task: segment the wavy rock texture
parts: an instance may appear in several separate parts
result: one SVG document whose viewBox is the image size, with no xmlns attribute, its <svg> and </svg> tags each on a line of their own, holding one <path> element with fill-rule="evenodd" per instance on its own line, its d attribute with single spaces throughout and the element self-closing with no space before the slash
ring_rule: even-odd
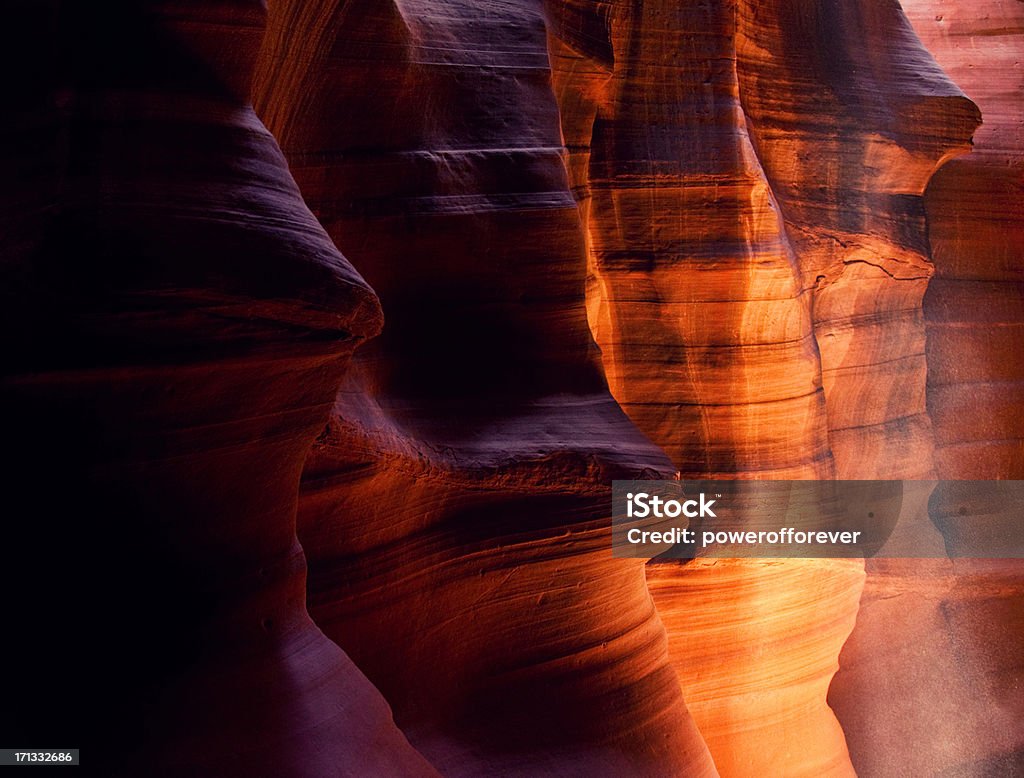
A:
<svg viewBox="0 0 1024 778">
<path fill-rule="evenodd" d="M 667 452 L 685 477 L 787 477 L 908 478 L 933 476 L 931 431 L 925 405 L 924 332 L 920 301 L 931 273 L 921 196 L 933 171 L 953 154 L 965 152 L 978 112 L 926 54 L 895 2 L 829 4 L 787 1 L 770 3 L 548 3 L 553 67 L 573 180 L 590 239 L 589 311 L 613 393 L 638 426 Z M 852 773 L 841 731 L 824 698 L 839 650 L 852 627 L 863 575 L 846 563 L 795 562 L 652 566 L 649 573 L 652 593 L 669 630 L 671 654 L 693 714 L 723 776 L 773 772 L 813 775 Z M 791 635 L 764 616 L 783 589 L 814 639 L 800 645 L 786 671 L 764 673 L 756 694 L 748 693 L 749 656 L 777 653 Z M 708 683 L 709 658 L 693 651 L 706 640 L 705 609 L 720 627 L 714 646 L 742 644 L 713 670 L 721 685 Z"/>
<path fill-rule="evenodd" d="M 1004 561 L 914 563 L 700 560 L 680 565 L 611 558 L 607 511 L 613 477 L 852 478 L 1021 477 L 1021 326 L 1021 4 L 1001 0 L 904 2 L 931 59 L 895 0 L 610 0 L 270 0 L 180 0 L 86 4 L 23 0 L 5 11 L 9 114 L 0 126 L 5 367 L 0 392 L 8 417 L 10 493 L 28 506 L 10 522 L 3 576 L 13 640 L 6 682 L 3 730 L 23 744 L 91 744 L 91 767 L 107 775 L 667 775 L 1004 775 L 1022 769 L 1022 568 Z M 945 526 L 960 516 L 957 490 L 930 495 L 928 482 L 914 495 L 914 518 Z M 974 153 L 962 158 L 980 115 L 987 117 Z"/>
<path fill-rule="evenodd" d="M 864 576 L 863 563 L 858 560 L 697 560 L 683 567 L 666 564 L 649 566 L 648 584 L 670 636 L 671 653 L 683 684 L 687 703 L 713 755 L 721 775 L 751 776 L 766 770 L 775 775 L 853 775 L 842 730 L 825 700 L 843 643 L 853 628 Z"/>
<path fill-rule="evenodd" d="M 948 478 L 1024 478 L 1024 431 L 1019 410 L 1024 400 L 1024 372 L 1019 345 L 1024 328 L 1024 216 L 1019 205 L 1024 201 L 1024 8 L 1020 3 L 992 1 L 974 3 L 968 8 L 945 2 L 909 0 L 904 5 L 919 34 L 940 63 L 981 108 L 985 122 L 976 135 L 974 152 L 945 166 L 929 185 L 926 195 L 930 245 L 936 273 L 923 304 L 928 332 L 928 405 L 936 429 L 938 474 Z"/>
<path fill-rule="evenodd" d="M 1024 13 L 1018 3 L 986 2 L 958 5 L 945 2 L 907 0 L 903 5 L 918 34 L 939 63 L 979 106 L 985 119 L 970 155 L 948 162 L 931 180 L 925 194 L 929 245 L 935 268 L 923 305 L 927 334 L 927 401 L 936 439 L 936 470 L 941 478 L 1020 478 L 1024 468 L 1019 423 L 1022 371 L 1016 337 L 1024 324 L 1022 286 L 1024 223 L 1019 209 L 1024 185 L 1024 103 L 1021 99 Z M 857 626 L 843 652 L 841 666 L 829 698 L 843 724 L 855 766 L 865 775 L 1012 775 L 1024 771 L 1024 716 L 1019 693 L 1022 681 L 1024 591 L 1021 561 L 957 561 L 937 563 L 892 560 L 871 565 Z M 957 516 L 960 504 L 954 489 L 932 496 L 931 516 L 941 526 Z M 993 495 L 990 514 L 1004 509 Z M 867 697 L 864 688 L 882 689 L 880 695 Z"/>
<path fill-rule="evenodd" d="M 599 8 L 553 3 L 553 60 L 574 181 L 582 197 L 590 240 L 592 322 L 614 395 L 640 428 L 668 452 L 685 477 L 820 477 L 831 472 L 819 360 L 812 330 L 810 297 L 801 286 L 799 269 L 759 161 L 751 145 L 740 104 L 735 61 L 735 8 L 731 3 L 690 4 L 666 2 L 615 3 L 604 19 Z M 593 28 L 606 39 L 607 55 L 587 36 L 579 31 Z"/>
<path fill-rule="evenodd" d="M 685 477 L 826 477 L 833 472 L 810 302 L 770 189 L 743 123 L 735 61 L 735 7 L 726 3 L 705 6 L 665 3 L 615 4 L 606 18 L 593 7 L 548 4 L 553 21 L 552 58 L 570 164 L 590 238 L 590 307 L 592 324 L 615 396 L 638 425 L 670 454 Z M 671 656 L 695 718 L 722 775 L 745 775 L 788 767 L 817 775 L 849 765 L 841 733 L 824 700 L 836 657 L 855 615 L 860 578 L 846 574 L 835 579 L 848 589 L 837 621 L 814 627 L 833 630 L 798 657 L 805 663 L 789 675 L 767 670 L 756 677 L 762 684 L 756 694 L 749 693 L 751 659 L 780 649 L 786 636 L 757 616 L 772 592 L 793 586 L 794 619 L 808 621 L 820 604 L 807 587 L 804 564 L 723 561 L 703 566 L 656 565 L 648 572 L 649 586 L 669 631 Z M 798 683 L 801 673 L 815 678 L 816 683 Z"/>
<path fill-rule="evenodd" d="M 598 8 L 551 3 L 553 60 L 570 163 L 591 240 L 591 319 L 614 394 L 640 428 L 664 447 L 688 477 L 820 477 L 835 472 L 844 477 L 923 477 L 933 473 L 931 434 L 924 403 L 925 368 L 920 300 L 930 275 L 921 196 L 930 175 L 949 156 L 966 151 L 978 113 L 921 47 L 895 2 L 819 7 L 791 0 L 768 4 L 615 4 Z M 839 461 L 834 471 L 829 445 Z"/>
<path fill-rule="evenodd" d="M 969 149 L 971 135 L 979 121 L 978 111 L 922 47 L 895 0 L 821 5 L 800 0 L 776 3 L 741 5 L 739 37 L 741 94 L 758 150 L 800 258 L 804 284 L 814 284 L 814 327 L 819 347 L 837 477 L 849 478 L 926 478 L 933 475 L 933 438 L 923 396 L 926 371 L 921 300 L 931 273 L 921 197 L 930 177 L 944 161 Z"/>
<path fill-rule="evenodd" d="M 665 456 L 638 433 L 609 395 L 583 306 L 585 258 L 580 219 L 566 179 L 557 108 L 550 85 L 544 21 L 533 2 L 492 3 L 403 1 L 396 4 L 279 2 L 273 6 L 259 74 L 260 112 L 277 135 L 310 206 L 380 295 L 388 323 L 383 335 L 358 358 L 358 375 L 340 392 L 328 430 L 316 444 L 305 472 L 299 522 L 310 565 L 310 600 L 314 618 L 383 691 L 411 742 L 446 774 L 714 775 L 714 766 L 687 712 L 666 653 L 665 635 L 646 588 L 642 561 L 612 560 L 607 512 L 612 477 L 672 474 Z"/>
<path fill-rule="evenodd" d="M 345 655 L 314 626 L 305 609 L 305 564 L 294 530 L 298 483 L 305 452 L 326 419 L 351 351 L 381 327 L 379 302 L 307 211 L 279 150 L 248 104 L 248 82 L 263 23 L 260 3 L 226 2 L 213 5 L 115 3 L 102 10 L 66 3 L 22 3 L 4 20 L 36 47 L 40 28 L 49 47 L 20 51 L 22 79 L 3 127 L 3 207 L 3 382 L 7 444 L 19 454 L 4 467 L 12 493 L 33 495 L 22 520 L 7 527 L 3 588 L 18 639 L 5 642 L 4 733 L 16 743 L 80 743 L 92 774 L 299 776 L 434 773 L 394 725 L 385 701 Z"/>
</svg>

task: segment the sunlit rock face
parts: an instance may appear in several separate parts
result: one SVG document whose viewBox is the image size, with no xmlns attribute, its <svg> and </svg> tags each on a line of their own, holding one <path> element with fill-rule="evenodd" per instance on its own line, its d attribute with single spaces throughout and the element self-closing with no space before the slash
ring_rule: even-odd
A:
<svg viewBox="0 0 1024 778">
<path fill-rule="evenodd" d="M 566 177 L 557 105 L 551 87 L 544 19 L 535 3 L 401 2 L 397 4 L 280 2 L 271 5 L 270 27 L 259 65 L 258 109 L 281 143 L 305 197 L 323 224 L 380 295 L 387 324 L 381 337 L 359 355 L 354 374 L 339 394 L 329 426 L 312 450 L 304 477 L 298 524 L 310 567 L 310 604 L 316 622 L 349 653 L 386 696 L 410 741 L 446 775 L 714 775 L 715 769 L 686 709 L 666 652 L 665 632 L 647 592 L 642 560 L 611 559 L 607 517 L 611 478 L 673 474 L 665 455 L 639 433 L 609 394 L 586 318 L 584 299 L 586 260 L 581 220 Z"/>
<path fill-rule="evenodd" d="M 1019 562 L 703 560 L 648 565 L 610 556 L 609 485 L 613 478 L 1021 478 L 1022 331 L 1022 16 L 1020 2 L 916 0 L 884 0 L 392 0 L 248 0 L 76 3 L 16 2 L 5 16 L 8 114 L 1 126 L 0 227 L 8 492 L 32 504 L 8 521 L 2 582 L 19 639 L 7 641 L 9 673 L 0 730 L 22 745 L 91 744 L 90 766 L 104 775 L 273 776 L 795 776 L 1014 775 L 1024 753 L 1024 573 Z M 924 484 L 913 495 L 922 522 L 959 516 L 957 497 Z"/>
<path fill-rule="evenodd" d="M 933 172 L 950 157 L 967 152 L 979 112 L 923 48 L 895 0 L 825 4 L 788 0 L 772 4 L 750 3 L 741 7 L 739 36 L 740 90 L 753 136 L 800 261 L 804 285 L 814 287 L 814 329 L 820 351 L 832 449 L 838 478 L 919 478 L 933 476 L 933 438 L 925 404 L 924 331 L 920 304 L 931 273 L 921 196 Z"/>
<path fill-rule="evenodd" d="M 4 24 L 26 38 L 3 126 L 2 201 L 4 398 L 9 488 L 33 496 L 34 512 L 5 527 L 4 591 L 6 616 L 18 624 L 19 639 L 5 641 L 4 737 L 27 743 L 79 743 L 92 775 L 335 775 L 341 763 L 350 775 L 433 772 L 394 725 L 384 699 L 343 653 L 314 626 L 305 609 L 305 563 L 294 532 L 298 482 L 306 451 L 327 418 L 350 353 L 382 326 L 378 301 L 306 208 L 274 140 L 248 105 L 249 80 L 263 25 L 261 3 L 236 1 L 216 5 L 19 3 Z"/>
<path fill-rule="evenodd" d="M 691 710 L 723 776 L 750 776 L 768 770 L 777 775 L 853 775 L 842 730 L 825 699 L 843 643 L 853 628 L 864 575 L 860 560 L 697 560 L 683 567 L 660 563 L 649 568 L 648 584 L 670 636 L 671 653 Z"/>
<path fill-rule="evenodd" d="M 1024 55 L 1024 11 L 1018 3 L 978 2 L 967 4 L 911 0 L 902 4 L 921 39 L 937 61 L 978 106 L 984 118 L 969 155 L 948 162 L 929 182 L 924 198 L 929 252 L 936 270 L 922 304 L 927 332 L 927 405 L 934 429 L 936 472 L 946 479 L 1020 478 L 1024 468 L 1019 421 L 1023 372 L 1018 341 L 1024 319 L 1022 285 L 1024 226 L 1019 203 L 1024 192 L 1024 77 L 1019 63 Z M 871 564 L 857 625 L 841 656 L 841 668 L 828 697 L 844 728 L 855 767 L 864 775 L 1011 775 L 1021 771 L 1024 742 L 1020 657 L 1024 652 L 1022 564 L 1018 561 L 893 561 Z M 937 522 L 959 510 L 950 495 L 941 494 L 932 499 L 931 516 Z"/>
<path fill-rule="evenodd" d="M 597 8 L 550 2 L 552 59 L 571 171 L 590 239 L 590 314 L 613 392 L 640 428 L 664 447 L 686 476 L 761 477 L 922 477 L 932 474 L 932 437 L 925 407 L 924 333 L 920 305 L 930 272 L 921 195 L 933 171 L 950 156 L 967 151 L 978 112 L 924 50 L 895 2 L 839 4 L 827 7 L 792 1 L 764 4 L 615 3 Z"/>
<path fill-rule="evenodd" d="M 933 0 L 907 0 L 904 5 L 917 31 L 939 63 L 981 108 L 985 122 L 976 134 L 972 153 L 945 166 L 929 185 L 926 195 L 930 247 L 936 271 L 924 303 L 928 332 L 928 403 L 936 434 L 939 476 L 950 478 L 1024 478 L 1024 424 L 1019 410 L 1024 399 L 1024 366 L 1020 344 L 1024 326 L 1024 133 L 1024 10 L 1020 3 L 985 0 L 967 5 Z"/>
<path fill-rule="evenodd" d="M 951 156 L 968 150 L 978 111 L 926 53 L 895 2 L 827 4 L 787 2 L 548 4 L 551 57 L 571 175 L 588 235 L 588 309 L 612 391 L 635 423 L 667 452 L 684 477 L 825 478 L 912 478 L 933 476 L 933 440 L 925 404 L 924 329 L 920 303 L 931 274 L 922 195 L 932 173 Z M 840 727 L 824 700 L 840 649 L 853 626 L 864 572 L 856 562 L 721 562 L 650 567 L 650 588 L 669 631 L 669 651 L 696 721 L 722 774 L 852 775 Z M 782 607 L 814 638 L 796 646 L 787 627 L 762 617 Z M 779 656 L 778 664 L 750 683 L 750 656 Z"/>
<path fill-rule="evenodd" d="M 735 49 L 736 7 L 729 3 L 692 4 L 668 2 L 613 3 L 608 10 L 553 3 L 552 58 L 566 141 L 590 239 L 591 320 L 613 392 L 633 421 L 671 456 L 684 477 L 818 477 L 832 473 L 819 359 L 812 328 L 810 298 L 759 159 L 751 144 L 740 101 Z M 604 36 L 605 49 L 592 50 L 594 36 Z"/>
<path fill-rule="evenodd" d="M 550 3 L 552 62 L 572 174 L 589 234 L 589 313 L 613 392 L 633 420 L 670 455 L 685 477 L 828 477 L 833 471 L 809 293 L 802 288 L 800 269 L 743 118 L 736 71 L 735 6 L 666 3 L 614 4 L 606 17 L 592 7 Z M 777 664 L 751 663 L 751 657 L 781 654 L 786 633 L 756 614 L 788 586 L 795 620 L 807 622 L 821 603 L 809 593 L 801 564 L 719 561 L 705 565 L 659 565 L 649 568 L 648 584 L 669 633 L 670 654 L 693 714 L 722 775 L 746 775 L 801 767 L 807 775 L 850 772 L 842 736 L 824 698 L 839 649 L 855 615 L 860 578 L 841 576 L 838 627 L 799 656 L 792 674 L 779 673 Z M 816 733 L 797 750 L 795 736 L 803 730 Z M 827 563 L 815 572 L 828 575 Z"/>
</svg>

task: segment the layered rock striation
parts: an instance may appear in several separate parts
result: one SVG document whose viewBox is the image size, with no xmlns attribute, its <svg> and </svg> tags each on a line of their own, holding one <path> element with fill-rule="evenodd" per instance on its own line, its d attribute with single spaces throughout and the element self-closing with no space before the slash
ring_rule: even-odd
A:
<svg viewBox="0 0 1024 778">
<path fill-rule="evenodd" d="M 926 478 L 934 475 L 932 430 L 925 404 L 924 329 L 920 303 L 933 270 L 929 259 L 922 195 L 931 176 L 948 159 L 967 152 L 980 117 L 977 109 L 925 51 L 896 1 L 823 4 L 789 0 L 781 3 L 740 5 L 738 36 L 740 87 L 747 120 L 800 261 L 803 284 L 814 288 L 814 330 L 820 353 L 831 446 L 838 478 Z"/>
<path fill-rule="evenodd" d="M 714 766 L 685 706 L 666 652 L 665 633 L 646 588 L 642 560 L 612 560 L 607 515 L 613 477 L 672 476 L 672 465 L 633 426 L 609 394 L 587 321 L 584 302 L 585 250 L 580 218 L 566 178 L 557 105 L 551 88 L 544 18 L 530 1 L 483 7 L 476 3 L 406 0 L 393 4 L 275 3 L 259 67 L 258 107 L 278 138 L 311 208 L 380 295 L 387 324 L 381 337 L 361 353 L 305 469 L 299 523 L 310 567 L 310 602 L 314 618 L 383 691 L 410 740 L 445 774 L 714 775 Z"/>
<path fill-rule="evenodd" d="M 976 135 L 972 153 L 945 166 L 930 183 L 925 196 L 930 250 L 936 270 L 923 304 L 928 338 L 928 408 L 935 425 L 937 467 L 941 478 L 1021 478 L 1024 473 L 1024 453 L 1019 409 L 1024 399 L 1024 370 L 1018 345 L 1024 321 L 1024 219 L 1020 206 L 1024 192 L 1024 31 L 1024 9 L 1014 2 L 981 2 L 964 9 L 948 3 L 909 0 L 903 4 L 919 35 L 951 77 L 962 86 L 983 111 L 984 123 Z"/>
<path fill-rule="evenodd" d="M 11 414 L 6 429 L 8 490 L 22 506 L 7 528 L 2 584 L 9 623 L 2 728 L 10 743 L 79 746 L 91 772 L 106 775 L 435 775 L 395 726 L 384 698 L 309 618 L 305 605 L 305 561 L 294 531 L 299 478 L 307 449 L 325 422 L 352 350 L 382 327 L 379 302 L 306 208 L 275 142 L 248 105 L 249 80 L 264 21 L 260 2 L 214 3 L 112 3 L 102 9 L 56 2 L 18 4 L 4 24 L 25 37 L 15 53 L 25 57 L 3 126 L 3 219 L 0 235 L 4 260 L 2 401 Z"/>
<path fill-rule="evenodd" d="M 984 0 L 964 9 L 938 0 L 710 0 L 501 0 L 122 2 L 91 8 L 48 0 L 11 6 L 5 69 L 15 74 L 0 135 L 5 366 L 0 393 L 9 414 L 9 492 L 25 502 L 12 524 L 2 584 L 12 629 L 2 728 L 20 745 L 88 744 L 90 766 L 108 775 L 776 775 L 1010 774 L 1021 766 L 1021 566 L 1008 561 L 697 560 L 646 564 L 610 555 L 609 482 L 617 478 L 1009 478 L 1021 474 L 1020 388 L 1022 146 L 1019 3 Z M 967 502 L 993 526 L 1012 520 L 997 499 L 923 481 L 904 502 L 906 516 L 935 525 L 934 546 L 958 555 L 957 520 Z"/>
<path fill-rule="evenodd" d="M 949 158 L 968 150 L 978 111 L 922 48 L 897 3 L 613 3 L 599 6 L 550 2 L 551 55 L 573 182 L 589 236 L 588 312 L 614 395 L 638 426 L 668 453 L 685 478 L 920 478 L 934 475 L 932 433 L 925 403 L 925 347 L 921 300 L 931 274 L 922 196 L 931 174 Z M 783 771 L 788 775 L 853 774 L 841 731 L 824 698 L 842 646 L 853 627 L 864 572 L 838 562 L 724 562 L 650 567 L 649 584 L 669 631 L 670 653 L 697 722 L 723 775 Z M 793 635 L 773 617 L 779 607 L 804 623 L 810 637 L 751 682 L 750 656 L 775 656 Z"/>
<path fill-rule="evenodd" d="M 936 474 L 945 479 L 1020 479 L 1023 465 L 1019 424 L 1022 372 L 1015 337 L 1024 322 L 1021 281 L 1023 222 L 1019 208 L 1024 182 L 1024 150 L 1021 58 L 1024 54 L 1023 17 L 1019 4 L 996 2 L 958 6 L 947 2 L 907 0 L 902 4 L 918 35 L 943 68 L 980 108 L 985 121 L 975 134 L 972 153 L 949 162 L 931 178 L 924 195 L 929 253 L 935 268 L 923 301 L 927 362 L 927 406 L 934 430 Z M 863 774 L 1014 774 L 1021 771 L 1024 736 L 1018 690 L 1021 680 L 1019 657 L 1024 649 L 1018 614 L 1024 613 L 1021 560 L 956 560 L 927 564 L 915 559 L 872 564 L 857 625 L 845 649 L 829 700 L 842 721 L 855 766 Z M 939 528 L 954 527 L 964 511 L 998 521 L 1008 506 L 996 484 L 968 498 L 957 487 L 939 489 L 930 499 L 930 516 Z M 947 532 L 946 549 L 957 556 L 956 534 Z M 867 687 L 884 690 L 877 696 L 864 695 Z"/>
<path fill-rule="evenodd" d="M 800 267 L 745 122 L 736 67 L 736 8 L 733 4 L 619 3 L 597 7 L 552 3 L 552 57 L 570 163 L 590 239 L 590 317 L 613 392 L 638 426 L 670 455 L 684 477 L 819 477 L 832 473 L 819 355 L 813 332 L 811 296 L 801 282 Z"/>
</svg>

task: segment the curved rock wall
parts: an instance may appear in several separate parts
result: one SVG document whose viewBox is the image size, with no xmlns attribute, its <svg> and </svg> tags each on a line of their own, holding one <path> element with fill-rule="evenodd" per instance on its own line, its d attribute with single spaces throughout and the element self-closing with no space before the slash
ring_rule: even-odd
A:
<svg viewBox="0 0 1024 778">
<path fill-rule="evenodd" d="M 573 180 L 589 235 L 589 313 L 614 395 L 638 426 L 670 455 L 684 477 L 821 478 L 912 478 L 933 476 L 931 430 L 925 406 L 925 357 L 921 301 L 930 273 L 921 195 L 933 171 L 953 154 L 966 152 L 978 112 L 924 51 L 896 3 L 615 3 L 599 6 L 550 2 L 552 63 Z M 671 655 L 693 714 L 723 776 L 782 770 L 788 775 L 852 774 L 841 730 L 824 700 L 840 649 L 852 629 L 864 574 L 846 562 L 722 562 L 704 565 L 654 564 L 647 575 L 656 604 L 668 626 Z M 773 656 L 787 638 L 778 621 L 762 621 L 783 590 L 813 639 L 797 649 L 796 677 L 772 664 L 749 694 L 750 655 Z M 705 617 L 718 625 L 713 641 Z"/>
<path fill-rule="evenodd" d="M 1024 400 L 1024 371 L 1018 343 L 1024 327 L 1024 219 L 1020 208 L 1024 190 L 1024 13 L 1019 3 L 992 1 L 972 4 L 969 10 L 949 3 L 908 0 L 904 5 L 919 34 L 940 63 L 981 108 L 985 122 L 976 134 L 972 153 L 945 166 L 929 185 L 926 195 L 930 247 L 936 271 L 923 305 L 928 330 L 928 405 L 936 430 L 938 471 L 942 478 L 1024 478 L 1024 433 L 1018 408 Z"/>
<path fill-rule="evenodd" d="M 14 743 L 80 744 L 94 774 L 321 776 L 331 774 L 434 774 L 393 723 L 383 697 L 310 619 L 305 608 L 305 561 L 294 531 L 299 478 L 306 451 L 327 417 L 350 353 L 381 328 L 379 303 L 306 208 L 274 140 L 248 105 L 249 79 L 263 23 L 260 3 L 238 1 L 208 5 L 114 3 L 103 11 L 68 3 L 22 3 L 5 22 L 25 35 L 26 69 L 2 128 L 4 166 L 17 174 L 3 177 L 3 403 L 12 411 L 4 435 L 13 452 L 5 468 L 10 493 L 25 495 L 22 519 L 7 526 L 2 582 L 6 611 L 20 638 L 6 641 L 3 731 Z M 49 48 L 31 49 L 41 25 Z"/>
<path fill-rule="evenodd" d="M 964 153 L 978 118 L 974 105 L 948 80 L 919 42 L 896 3 L 722 3 L 714 4 L 614 3 L 599 9 L 549 2 L 553 31 L 551 49 L 571 170 L 591 238 L 591 320 L 613 391 L 633 419 L 691 477 L 785 477 L 918 478 L 934 476 L 932 430 L 926 407 L 925 333 L 921 302 L 931 274 L 922 195 L 931 176 L 950 156 Z M 652 565 L 648 584 L 669 629 L 671 653 L 693 714 L 723 776 L 783 770 L 786 775 L 850 774 L 845 741 L 824 697 L 842 644 L 852 630 L 862 578 L 845 563 L 720 562 L 707 566 Z M 754 672 L 747 654 L 728 650 L 714 662 L 693 647 L 740 645 L 759 656 L 775 652 L 781 639 L 764 625 L 768 582 L 791 593 L 808 631 L 787 636 L 799 667 L 817 682 L 790 680 L 780 664 L 766 664 L 757 694 L 743 694 L 745 674 Z M 702 615 L 714 621 L 719 639 L 711 642 Z M 723 675 L 718 686 L 708 680 L 712 665 Z M 864 687 L 850 688 L 851 706 Z M 822 609 L 824 591 L 837 599 Z"/>
<path fill-rule="evenodd" d="M 356 375 L 340 392 L 328 429 L 314 447 L 304 477 L 299 531 L 310 563 L 310 600 L 314 618 L 385 693 L 410 740 L 446 774 L 714 775 L 716 770 L 688 714 L 666 654 L 665 633 L 645 586 L 643 562 L 611 559 L 607 515 L 611 478 L 673 473 L 663 454 L 636 431 L 608 392 L 584 313 L 584 237 L 565 171 L 557 108 L 551 89 L 544 19 L 530 1 L 483 8 L 475 3 L 404 0 L 394 4 L 275 3 L 260 68 L 259 109 L 281 142 L 309 204 L 380 295 L 387 323 L 384 334 L 359 355 Z"/>
<path fill-rule="evenodd" d="M 4 365 L 0 396 L 9 412 L 10 493 L 26 502 L 11 524 L 1 586 L 10 595 L 11 667 L 29 668 L 6 681 L 3 729 L 24 744 L 89 742 L 93 767 L 109 775 L 858 775 L 1009 774 L 1020 767 L 1022 592 L 1020 563 L 851 561 L 698 559 L 684 565 L 611 558 L 607 518 L 612 478 L 1007 478 L 1021 474 L 1020 388 L 1022 135 L 1020 3 L 988 0 L 957 8 L 941 0 L 894 0 L 610 0 L 345 0 L 112 1 L 99 7 L 45 0 L 15 3 L 6 17 L 10 112 L 1 126 Z M 922 485 L 914 505 L 939 525 L 957 515 L 957 494 Z"/>
<path fill-rule="evenodd" d="M 592 324 L 614 395 L 636 424 L 668 453 L 685 477 L 823 477 L 832 473 L 818 351 L 813 332 L 811 302 L 760 161 L 751 144 L 740 101 L 735 44 L 735 4 L 729 3 L 682 4 L 666 2 L 612 3 L 605 18 L 595 6 L 586 25 L 608 38 L 605 60 L 579 44 L 572 31 L 583 25 L 577 5 L 549 3 L 554 21 L 553 64 L 577 191 L 584 195 L 590 246 Z"/>
<path fill-rule="evenodd" d="M 1024 194 L 1024 82 L 1020 63 L 1024 52 L 1024 14 L 1019 3 L 983 2 L 967 5 L 931 0 L 905 0 L 902 5 L 929 52 L 979 107 L 984 118 L 970 154 L 950 161 L 930 180 L 924 199 L 930 255 L 936 267 L 922 304 L 927 336 L 927 407 L 934 427 L 936 474 L 945 479 L 1019 479 L 1024 471 L 1019 420 L 1023 374 L 1017 337 L 1024 325 L 1022 274 L 1024 267 L 1024 222 L 1019 205 Z M 906 774 L 1009 775 L 1021 770 L 1024 739 L 1020 696 L 1005 693 L 1022 683 L 1018 657 L 1024 652 L 1022 564 L 1020 560 L 982 561 L 962 560 L 924 565 L 917 560 L 871 564 L 857 625 L 841 656 L 841 668 L 829 697 L 844 727 L 855 766 L 861 774 L 885 776 Z M 939 524 L 959 511 L 955 488 L 932 496 L 931 518 Z M 989 513 L 1003 512 L 995 489 Z M 882 695 L 864 695 L 865 688 L 883 689 Z"/>
<path fill-rule="evenodd" d="M 831 445 L 838 478 L 925 478 L 933 476 L 933 436 L 925 405 L 924 331 L 920 302 L 933 271 L 928 256 L 922 195 L 933 172 L 950 157 L 968 152 L 972 133 L 980 119 L 977 109 L 945 75 L 921 45 L 895 0 L 826 4 L 789 0 L 772 4 L 750 3 L 740 6 L 738 36 L 740 88 L 747 120 L 800 261 L 803 283 L 814 288 L 814 329 L 820 352 Z"/>
<path fill-rule="evenodd" d="M 570 165 L 590 236 L 590 317 L 615 397 L 641 428 L 671 456 L 684 477 L 829 477 L 833 470 L 809 293 L 802 288 L 799 265 L 743 118 L 736 65 L 736 6 L 728 3 L 701 5 L 668 3 L 614 3 L 606 15 L 570 4 L 548 3 L 553 22 L 552 59 Z M 807 619 L 819 603 L 808 595 L 800 564 L 722 561 L 704 566 L 657 565 L 649 568 L 648 583 L 669 632 L 670 654 L 696 720 L 722 776 L 780 769 L 779 751 L 793 751 L 791 737 L 808 728 L 819 735 L 814 746 L 783 762 L 813 775 L 848 763 L 842 736 L 823 700 L 836 657 L 851 624 L 843 623 L 805 665 L 822 683 L 799 685 L 768 669 L 756 694 L 743 694 L 753 655 L 770 653 L 782 637 L 756 617 L 767 591 L 795 585 L 798 619 Z M 840 621 L 853 621 L 860 579 L 840 578 L 849 591 Z M 768 731 L 780 750 L 765 747 Z"/>
</svg>

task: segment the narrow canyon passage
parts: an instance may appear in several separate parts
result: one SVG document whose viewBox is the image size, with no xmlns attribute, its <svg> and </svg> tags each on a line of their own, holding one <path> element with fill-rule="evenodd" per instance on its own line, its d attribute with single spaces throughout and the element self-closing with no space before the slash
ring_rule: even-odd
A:
<svg viewBox="0 0 1024 778">
<path fill-rule="evenodd" d="M 926 407 L 925 326 L 921 302 L 932 272 L 922 196 L 933 173 L 952 156 L 967 153 L 979 112 L 923 48 L 897 4 L 721 3 L 680 7 L 674 3 L 612 4 L 611 9 L 553 4 L 552 61 L 573 182 L 589 234 L 589 311 L 613 394 L 637 425 L 669 454 L 685 478 L 934 478 L 933 433 Z M 908 669 L 861 653 L 859 647 L 922 639 L 911 619 L 904 631 L 892 612 L 866 611 L 846 657 L 850 666 L 828 699 L 842 714 L 839 722 L 825 700 L 841 649 L 854 628 L 864 579 L 863 564 L 842 561 L 714 560 L 703 564 L 651 563 L 647 579 L 669 634 L 669 650 L 694 717 L 722 775 L 774 774 L 801 775 L 885 774 L 901 736 L 894 715 L 925 725 L 941 691 L 921 686 L 902 703 L 865 704 L 875 683 L 896 682 Z M 926 769 L 949 768 L 973 752 L 943 744 L 950 732 L 917 730 L 907 759 Z M 930 613 L 936 605 L 909 581 L 930 567 L 910 561 L 894 567 L 909 583 L 900 607 Z M 933 622 L 936 644 L 919 662 L 947 662 L 959 629 Z M 891 580 L 894 566 L 871 562 L 868 601 Z M 857 759 L 851 766 L 841 723 L 850 731 Z M 951 565 L 944 565 L 946 587 L 955 580 Z M 987 741 L 1002 744 L 1007 724 Z M 957 755 L 935 759 L 941 746 Z"/>
<path fill-rule="evenodd" d="M 1 131 L 0 228 L 9 493 L 16 498 L 1 589 L 10 619 L 0 745 L 81 745 L 83 767 L 106 776 L 367 776 L 976 777 L 1024 774 L 1024 559 L 970 559 L 970 530 L 1020 524 L 1011 484 L 1024 477 L 1024 5 L 1016 0 L 225 0 L 117 0 L 91 8 L 63 0 L 13 2 L 2 56 L 14 78 Z M 846 559 L 620 558 L 612 550 L 613 480 L 900 480 L 900 518 L 923 528 L 922 559 L 890 556 Z M 993 481 L 990 490 L 965 497 L 962 480 Z"/>
<path fill-rule="evenodd" d="M 609 394 L 587 324 L 584 296 L 585 255 L 581 221 L 566 178 L 557 108 L 550 84 L 545 20 L 533 3 L 507 3 L 484 10 L 474 2 L 403 2 L 382 9 L 377 2 L 273 4 L 257 77 L 257 107 L 275 134 L 314 213 L 379 294 L 387 323 L 383 335 L 359 352 L 328 427 L 307 460 L 299 511 L 299 535 L 308 557 L 310 614 L 383 692 L 411 743 L 446 775 L 617 774 L 715 775 L 714 766 L 686 708 L 667 655 L 664 631 L 645 585 L 643 561 L 611 559 L 606 490 L 612 478 L 672 477 L 671 463 L 630 422 Z"/>
</svg>

